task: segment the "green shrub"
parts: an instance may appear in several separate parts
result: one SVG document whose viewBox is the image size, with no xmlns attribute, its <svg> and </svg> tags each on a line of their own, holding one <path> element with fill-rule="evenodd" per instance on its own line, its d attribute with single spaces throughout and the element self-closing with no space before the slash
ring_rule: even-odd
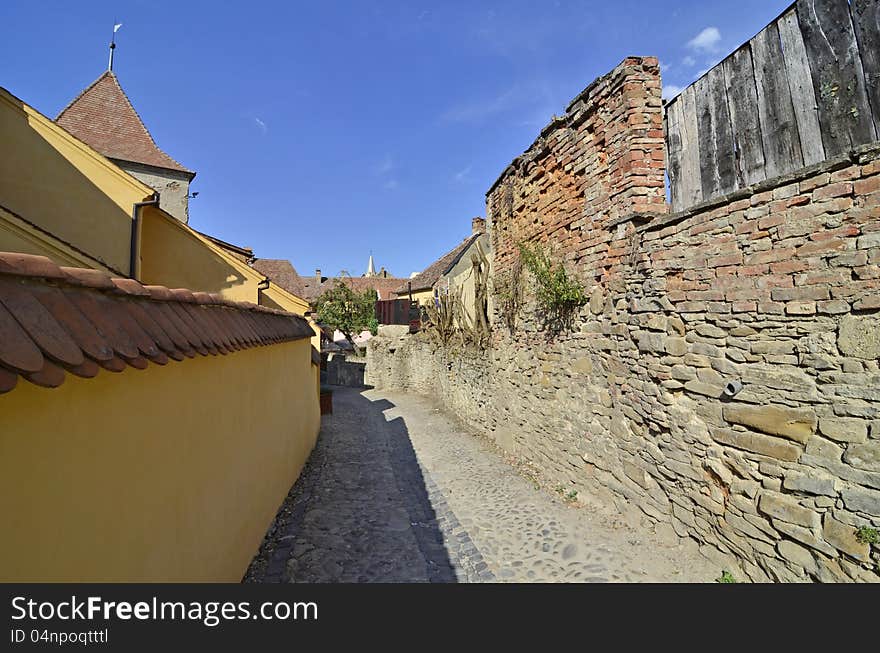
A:
<svg viewBox="0 0 880 653">
<path fill-rule="evenodd" d="M 866 526 L 859 527 L 856 532 L 856 539 L 862 543 L 872 545 L 880 543 L 880 535 L 876 529 Z"/>
<path fill-rule="evenodd" d="M 715 582 L 719 583 L 730 584 L 737 583 L 737 580 L 728 571 L 724 570 L 719 578 L 715 579 Z"/>
<path fill-rule="evenodd" d="M 549 252 L 537 245 L 531 245 L 519 242 L 518 247 L 523 266 L 529 271 L 535 280 L 536 290 L 536 297 L 545 328 L 555 333 L 570 328 L 573 319 L 579 308 L 587 304 L 589 298 L 582 284 L 574 277 L 570 276 L 563 263 L 553 260 Z"/>
</svg>

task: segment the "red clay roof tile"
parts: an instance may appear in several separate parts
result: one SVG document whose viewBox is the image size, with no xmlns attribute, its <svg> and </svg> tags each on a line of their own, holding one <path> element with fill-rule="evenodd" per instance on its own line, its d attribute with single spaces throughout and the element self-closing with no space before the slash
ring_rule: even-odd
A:
<svg viewBox="0 0 880 653">
<path fill-rule="evenodd" d="M 169 357 L 163 352 L 159 351 L 154 355 L 149 357 L 149 361 L 157 364 L 162 366 L 167 365 L 169 361 Z"/>
<path fill-rule="evenodd" d="M 0 278 L 0 300 L 25 330 L 32 341 L 47 355 L 63 364 L 76 366 L 83 362 L 83 353 L 64 328 L 58 324 L 47 309 L 21 284 L 6 278 Z"/>
<path fill-rule="evenodd" d="M 198 304 L 211 304 L 215 301 L 213 298 L 212 294 L 204 292 L 192 292 L 193 296 Z"/>
<path fill-rule="evenodd" d="M 7 393 L 16 387 L 18 378 L 18 374 L 1 367 L 0 368 L 0 394 Z"/>
<path fill-rule="evenodd" d="M 92 324 L 59 288 L 51 286 L 32 285 L 29 290 L 52 314 L 55 319 L 66 331 L 84 353 L 96 360 L 108 360 L 113 357 L 113 352 Z"/>
<path fill-rule="evenodd" d="M 228 351 L 239 351 L 241 347 L 232 332 L 232 328 L 226 329 L 223 324 L 219 321 L 220 315 L 205 306 L 197 306 L 193 308 L 201 314 L 210 327 L 212 331 L 227 350 Z"/>
<path fill-rule="evenodd" d="M 168 302 L 168 309 L 178 317 L 180 323 L 186 326 L 185 334 L 191 343 L 198 352 L 203 355 L 209 354 L 216 355 L 218 352 L 204 332 L 199 327 L 186 309 L 186 304 L 175 302 Z"/>
<path fill-rule="evenodd" d="M 113 73 L 106 71 L 60 112 L 55 121 L 59 125 L 106 157 L 194 174 L 169 156 L 158 147 Z"/>
<path fill-rule="evenodd" d="M 88 379 L 99 373 L 99 368 L 121 373 L 127 366 L 142 370 L 151 363 L 162 365 L 197 355 L 224 354 L 249 347 L 310 338 L 312 331 L 306 320 L 298 316 L 244 302 L 233 302 L 218 296 L 178 289 L 172 291 L 160 286 L 143 287 L 134 280 L 114 278 L 96 271 L 57 267 L 45 257 L 0 253 L 0 394 L 14 388 L 19 375 L 38 385 L 55 387 L 64 381 L 65 371 Z"/>
<path fill-rule="evenodd" d="M 180 302 L 192 303 L 196 303 L 196 299 L 193 293 L 187 289 L 181 288 L 176 289 L 171 289 L 172 298 Z"/>
<path fill-rule="evenodd" d="M 108 371 L 115 373 L 122 373 L 127 367 L 127 366 L 124 360 L 118 357 L 114 357 L 106 361 L 98 361 L 99 366 Z"/>
<path fill-rule="evenodd" d="M 0 302 L 0 363 L 21 372 L 35 372 L 40 370 L 45 362 L 41 351 L 33 342 L 22 327 L 5 306 Z"/>
<path fill-rule="evenodd" d="M 140 303 L 134 302 L 123 302 L 122 306 L 129 314 L 132 319 L 148 334 L 149 338 L 157 344 L 165 353 L 175 351 L 175 346 L 171 339 L 153 317 L 152 312 L 145 309 Z"/>
<path fill-rule="evenodd" d="M 354 292 L 361 293 L 369 289 L 376 290 L 379 300 L 387 300 L 395 298 L 399 287 L 405 286 L 406 279 L 389 277 L 323 277 L 319 280 L 313 276 L 301 278 L 302 293 L 300 296 L 312 303 L 325 292 L 335 287 L 337 282 L 343 283 L 351 288 Z"/>
<path fill-rule="evenodd" d="M 125 332 L 129 338 L 135 345 L 140 353 L 148 357 L 155 355 L 159 352 L 159 348 L 137 321 L 134 320 L 129 312 L 125 310 L 124 302 L 107 301 L 107 308 L 112 314 L 117 323 Z M 129 357 L 123 354 L 124 359 Z"/>
<path fill-rule="evenodd" d="M 36 256 L 13 252 L 0 252 L 0 274 L 6 274 L 16 276 L 36 276 L 44 278 L 64 278 L 64 274 L 60 268 L 47 257 Z"/>
<path fill-rule="evenodd" d="M 144 287 L 150 294 L 151 298 L 156 300 L 169 301 L 173 299 L 173 295 L 169 289 L 160 285 L 148 285 Z"/>
<path fill-rule="evenodd" d="M 108 309 L 108 300 L 102 295 L 92 292 L 70 293 L 69 298 L 83 314 L 96 328 L 99 333 L 116 354 L 125 358 L 135 358 L 138 354 L 137 346 L 130 339 L 125 331 L 119 324 Z"/>
<path fill-rule="evenodd" d="M 65 376 L 64 370 L 57 365 L 49 361 L 45 361 L 44 366 L 37 372 L 23 374 L 24 378 L 34 384 L 43 387 L 50 388 L 54 388 L 59 386 L 63 383 Z"/>
<path fill-rule="evenodd" d="M 141 356 L 136 357 L 131 359 L 126 359 L 125 362 L 130 367 L 140 370 L 146 369 L 149 365 L 149 361 L 145 358 Z"/>
<path fill-rule="evenodd" d="M 173 321 L 165 311 L 164 306 L 155 302 L 145 303 L 144 308 L 149 310 L 150 315 L 172 342 L 175 350 L 190 358 L 195 357 L 195 352 L 192 348 L 187 339 L 181 332 Z M 170 355 L 174 351 L 166 350 Z"/>
<path fill-rule="evenodd" d="M 126 294 L 137 296 L 150 296 L 150 292 L 142 285 L 134 279 L 124 278 L 114 278 L 110 280 L 118 290 Z"/>
<path fill-rule="evenodd" d="M 255 269 L 267 277 L 278 286 L 296 296 L 303 297 L 303 285 L 302 280 L 293 266 L 288 260 L 269 259 L 258 259 L 250 265 Z"/>
<path fill-rule="evenodd" d="M 182 339 L 184 349 L 184 353 L 191 352 L 198 353 L 204 355 L 207 353 L 201 345 L 201 343 L 192 332 L 190 327 L 183 319 L 173 308 L 169 302 L 164 302 L 156 305 L 156 309 L 171 325 L 176 332 Z M 175 343 L 181 346 L 179 342 L 175 339 Z M 171 335 L 172 331 L 165 331 Z"/>
<path fill-rule="evenodd" d="M 94 378 L 99 373 L 100 367 L 96 362 L 86 357 L 81 365 L 73 367 L 67 367 L 68 371 L 77 376 L 84 378 Z"/>
<path fill-rule="evenodd" d="M 112 280 L 112 276 L 108 273 L 98 270 L 82 268 L 64 267 L 60 268 L 64 275 L 64 280 L 71 285 L 77 285 L 97 289 L 113 289 L 116 287 Z"/>
</svg>

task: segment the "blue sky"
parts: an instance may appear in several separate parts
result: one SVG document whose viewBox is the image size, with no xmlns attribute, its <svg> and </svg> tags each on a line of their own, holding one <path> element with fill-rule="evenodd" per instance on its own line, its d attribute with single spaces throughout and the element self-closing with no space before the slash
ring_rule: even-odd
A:
<svg viewBox="0 0 880 653">
<path fill-rule="evenodd" d="M 756 33 L 790 4 L 788 0 L 555 2 L 343 2 L 339 1 L 217 2 L 6 0 L 0 7 L 0 84 L 51 118 L 105 69 L 113 20 L 124 23 L 117 36 L 115 73 L 161 148 L 198 174 L 192 188 L 201 194 L 191 203 L 191 225 L 223 239 L 252 248 L 260 258 L 289 258 L 301 274 L 363 273 L 371 250 L 377 263 L 400 277 L 422 269 L 469 234 L 471 217 L 485 214 L 485 192 L 511 160 L 529 146 L 541 128 L 593 79 L 609 71 L 627 55 L 659 56 L 667 94 L 687 84 Z"/>
</svg>

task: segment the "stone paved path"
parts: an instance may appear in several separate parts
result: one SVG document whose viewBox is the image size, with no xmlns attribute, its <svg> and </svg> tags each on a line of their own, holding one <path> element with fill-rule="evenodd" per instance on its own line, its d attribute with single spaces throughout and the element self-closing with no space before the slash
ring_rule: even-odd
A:
<svg viewBox="0 0 880 653">
<path fill-rule="evenodd" d="M 428 398 L 398 393 L 335 388 L 332 415 L 325 415 L 316 449 L 280 511 L 244 581 L 255 582 L 710 582 L 722 572 L 718 564 L 703 557 L 693 542 L 679 540 L 670 532 L 654 533 L 642 528 L 632 529 L 612 513 L 598 514 L 567 504 L 550 490 L 537 488 L 507 463 L 489 442 L 469 432 Z"/>
</svg>

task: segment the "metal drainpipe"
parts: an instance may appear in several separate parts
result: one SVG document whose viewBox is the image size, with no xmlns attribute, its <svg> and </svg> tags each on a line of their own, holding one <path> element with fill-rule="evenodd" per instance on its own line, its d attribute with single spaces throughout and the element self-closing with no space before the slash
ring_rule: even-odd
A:
<svg viewBox="0 0 880 653">
<path fill-rule="evenodd" d="M 270 286 L 270 280 L 268 277 L 264 277 L 264 279 L 259 283 L 257 287 L 258 293 L 257 300 L 258 298 L 257 304 L 261 306 L 261 301 L 262 291 L 268 289 Z"/>
<path fill-rule="evenodd" d="M 154 193 L 152 199 L 142 202 L 134 203 L 132 211 L 132 224 L 130 242 L 130 263 L 129 276 L 133 279 L 138 280 L 138 249 L 139 241 L 140 211 L 142 207 L 149 206 L 158 206 L 159 202 L 159 197 L 158 193 Z"/>
</svg>

